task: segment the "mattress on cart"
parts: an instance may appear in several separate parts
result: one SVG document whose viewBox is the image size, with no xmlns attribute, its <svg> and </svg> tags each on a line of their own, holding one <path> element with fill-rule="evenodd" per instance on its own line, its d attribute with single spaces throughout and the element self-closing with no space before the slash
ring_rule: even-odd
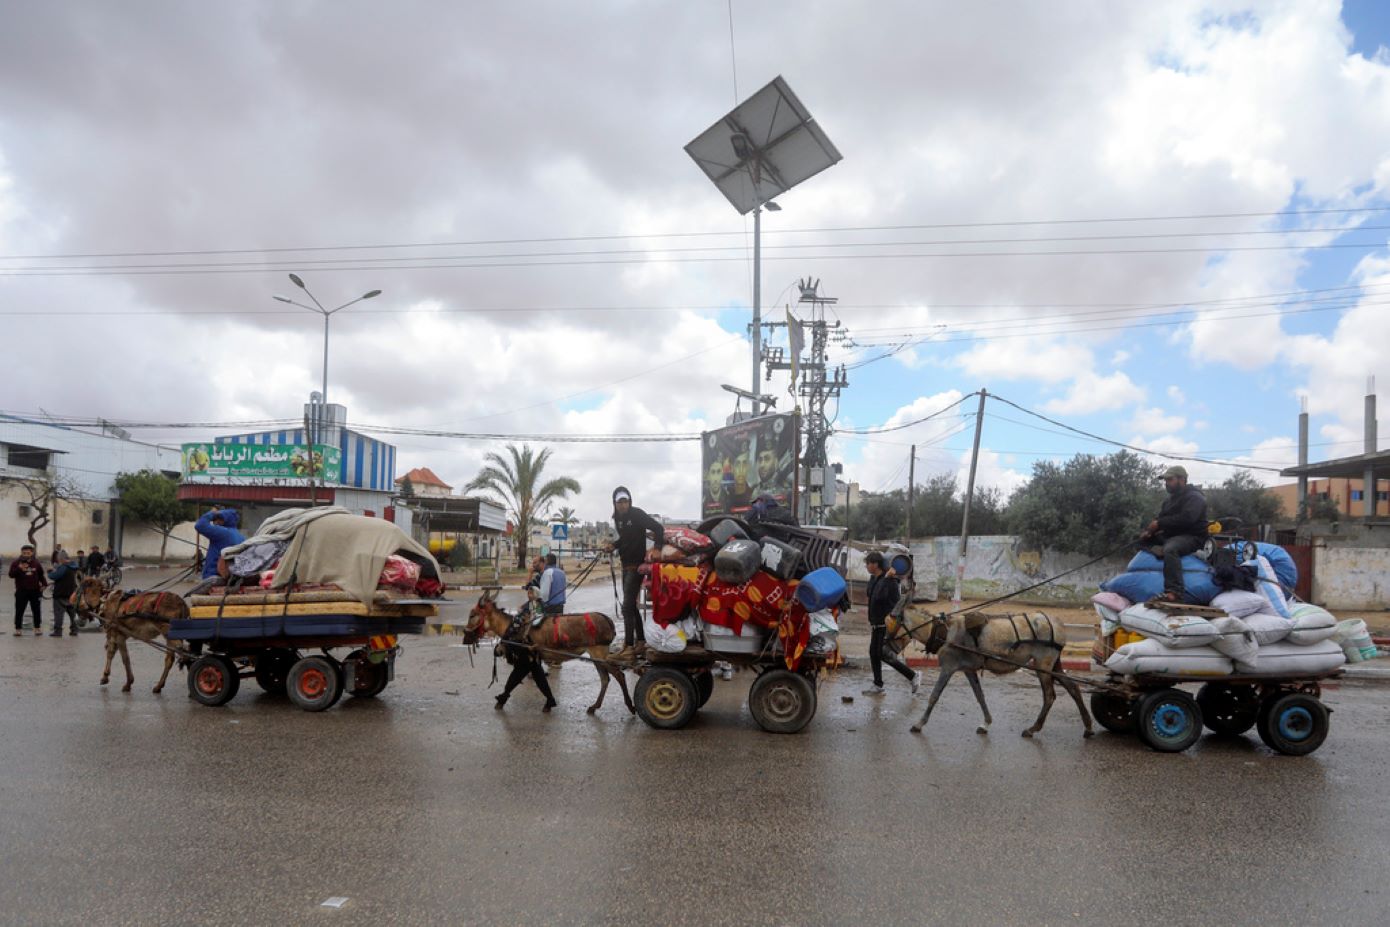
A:
<svg viewBox="0 0 1390 927">
<path fill-rule="evenodd" d="M 210 615 L 172 621 L 168 637 L 182 641 L 284 637 L 346 637 L 361 638 L 386 635 L 419 634 L 424 633 L 427 617 L 420 615 L 382 615 L 354 614 L 345 606 L 358 603 L 343 603 L 344 609 L 338 610 L 320 607 L 312 613 L 298 614 L 270 610 L 260 615 L 233 615 L 224 609 L 222 616 Z"/>
</svg>

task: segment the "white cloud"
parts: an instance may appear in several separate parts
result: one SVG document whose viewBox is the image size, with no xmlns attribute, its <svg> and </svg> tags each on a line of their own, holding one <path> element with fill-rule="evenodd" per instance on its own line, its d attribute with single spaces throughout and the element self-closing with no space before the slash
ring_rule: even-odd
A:
<svg viewBox="0 0 1390 927">
<path fill-rule="evenodd" d="M 1170 400 L 1176 404 L 1182 405 L 1186 400 L 1186 397 L 1183 391 L 1177 385 L 1171 385 L 1167 388 L 1166 393 Z"/>
<path fill-rule="evenodd" d="M 1142 435 L 1150 435 L 1161 434 L 1180 430 L 1186 425 L 1186 419 L 1178 415 L 1170 415 L 1157 406 L 1138 410 L 1132 419 L 1130 427 Z"/>
<path fill-rule="evenodd" d="M 1125 372 L 1117 371 L 1105 377 L 1089 371 L 1078 376 L 1065 396 L 1048 401 L 1043 407 L 1046 411 L 1061 415 L 1083 415 L 1103 411 L 1117 410 L 1144 400 L 1145 394 L 1144 390 L 1132 382 Z"/>
</svg>

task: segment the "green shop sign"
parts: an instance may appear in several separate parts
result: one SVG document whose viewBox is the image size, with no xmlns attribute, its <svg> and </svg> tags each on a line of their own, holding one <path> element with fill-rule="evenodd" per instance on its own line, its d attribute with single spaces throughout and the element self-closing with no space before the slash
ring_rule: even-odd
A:
<svg viewBox="0 0 1390 927">
<path fill-rule="evenodd" d="M 182 474 L 185 482 L 213 482 L 226 479 L 297 480 L 319 479 L 329 483 L 341 483 L 341 451 L 338 447 L 319 445 L 292 445 L 271 445 L 216 443 L 182 444 Z"/>
</svg>

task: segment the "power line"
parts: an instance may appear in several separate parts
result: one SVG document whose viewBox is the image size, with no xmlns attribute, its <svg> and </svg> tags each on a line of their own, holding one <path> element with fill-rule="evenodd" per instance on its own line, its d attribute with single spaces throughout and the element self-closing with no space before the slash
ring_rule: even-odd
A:
<svg viewBox="0 0 1390 927">
<path fill-rule="evenodd" d="M 1174 460 L 1196 462 L 1233 467 L 1241 469 L 1258 470 L 1279 473 L 1285 468 L 1266 466 L 1206 458 L 1197 456 L 1176 454 L 1133 445 L 1091 433 L 1043 415 L 995 394 L 991 393 L 989 398 L 1002 402 L 1026 414 L 1047 422 L 1065 430 L 1100 442 L 1144 454 Z"/>
<path fill-rule="evenodd" d="M 242 248 L 120 251 L 0 255 L 0 260 L 50 260 L 143 257 L 211 256 L 245 254 L 280 254 L 334 251 L 486 246 L 708 237 L 745 235 L 744 231 L 731 230 L 510 238 L 464 240 L 437 242 L 383 242 L 367 244 L 352 244 Z M 1371 214 L 1390 211 L 1390 205 L 1359 207 L 1171 215 L 981 221 L 977 222 L 816 227 L 768 230 L 767 235 L 1021 227 L 1037 226 L 1234 219 L 1328 215 Z"/>
<path fill-rule="evenodd" d="M 880 426 L 864 429 L 835 429 L 834 434 L 863 435 L 877 435 L 902 430 L 928 421 L 946 413 L 960 405 L 971 397 L 978 395 L 978 390 L 965 395 L 946 406 L 921 418 L 901 424 L 889 426 Z"/>
</svg>

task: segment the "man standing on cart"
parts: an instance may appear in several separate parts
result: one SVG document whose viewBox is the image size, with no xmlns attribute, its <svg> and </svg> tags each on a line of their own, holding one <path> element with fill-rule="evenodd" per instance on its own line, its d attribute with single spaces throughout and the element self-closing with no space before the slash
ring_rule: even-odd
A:
<svg viewBox="0 0 1390 927">
<path fill-rule="evenodd" d="M 631 492 L 624 486 L 619 486 L 613 491 L 614 522 L 618 537 L 604 547 L 609 552 L 616 550 L 620 558 L 622 571 L 622 615 L 624 626 L 624 647 L 618 656 L 627 657 L 633 655 L 639 643 L 645 649 L 645 637 L 638 609 L 642 578 L 638 569 L 647 558 L 647 535 L 651 535 L 657 550 L 665 543 L 664 527 L 645 511 L 632 505 Z"/>
<path fill-rule="evenodd" d="M 1167 494 L 1157 517 L 1142 532 L 1141 539 L 1152 554 L 1163 561 L 1164 591 L 1158 599 L 1169 602 L 1184 601 L 1185 585 L 1181 558 L 1198 551 L 1208 538 L 1207 507 L 1203 494 L 1187 482 L 1188 474 L 1183 466 L 1171 466 L 1162 476 Z"/>
</svg>

